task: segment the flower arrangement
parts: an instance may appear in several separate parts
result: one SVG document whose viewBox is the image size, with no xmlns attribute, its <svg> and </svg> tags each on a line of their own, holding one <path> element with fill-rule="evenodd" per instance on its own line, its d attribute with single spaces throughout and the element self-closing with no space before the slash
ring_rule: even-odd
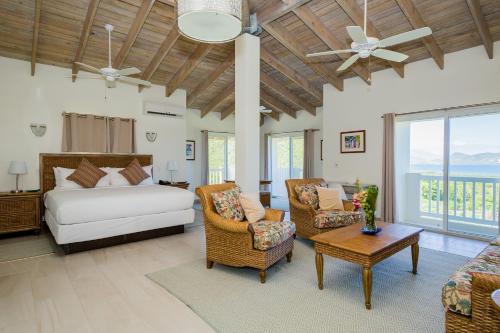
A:
<svg viewBox="0 0 500 333">
<path fill-rule="evenodd" d="M 375 222 L 375 217 L 376 205 L 378 194 L 378 187 L 374 185 L 369 185 L 366 189 L 362 190 L 358 178 L 356 181 L 357 193 L 353 194 L 353 203 L 357 211 L 361 207 L 365 214 L 366 222 L 366 226 L 368 230 L 372 231 L 376 231 L 377 229 Z"/>
</svg>

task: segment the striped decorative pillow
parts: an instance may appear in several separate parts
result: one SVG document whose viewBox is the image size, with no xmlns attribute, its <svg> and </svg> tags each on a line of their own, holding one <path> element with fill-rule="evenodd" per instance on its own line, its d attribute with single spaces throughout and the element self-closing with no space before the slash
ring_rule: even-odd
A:
<svg viewBox="0 0 500 333">
<path fill-rule="evenodd" d="M 86 188 L 94 188 L 97 184 L 101 178 L 107 175 L 107 173 L 103 171 L 84 158 L 80 163 L 77 169 L 70 175 L 66 179 L 74 182 Z"/>
<path fill-rule="evenodd" d="M 138 185 L 144 180 L 150 177 L 150 175 L 145 172 L 140 164 L 137 159 L 134 159 L 126 168 L 118 172 L 126 178 L 131 185 Z"/>
</svg>

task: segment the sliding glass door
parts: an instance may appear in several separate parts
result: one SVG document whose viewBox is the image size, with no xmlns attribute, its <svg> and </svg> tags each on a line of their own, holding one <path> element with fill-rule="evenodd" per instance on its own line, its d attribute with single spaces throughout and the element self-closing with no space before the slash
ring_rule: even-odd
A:
<svg viewBox="0 0 500 333">
<path fill-rule="evenodd" d="M 272 195 L 275 197 L 287 197 L 287 193 L 285 185 L 285 180 L 293 178 L 303 178 L 304 138 L 302 133 L 298 133 L 291 135 L 274 135 L 270 137 L 270 147 L 269 151 L 270 155 L 270 167 L 272 183 Z"/>
<path fill-rule="evenodd" d="M 234 135 L 222 133 L 209 133 L 208 144 L 208 166 L 209 170 L 208 179 L 208 184 L 217 184 L 224 183 L 225 180 L 235 180 L 235 140 Z"/>
<path fill-rule="evenodd" d="M 500 172 L 500 136 L 498 132 L 500 125 L 500 114 L 488 109 L 473 109 L 437 114 L 431 114 L 424 119 L 422 115 L 398 117 L 396 124 L 396 178 L 397 218 L 398 222 L 418 225 L 426 228 L 487 237 L 495 236 L 498 232 Z"/>
</svg>

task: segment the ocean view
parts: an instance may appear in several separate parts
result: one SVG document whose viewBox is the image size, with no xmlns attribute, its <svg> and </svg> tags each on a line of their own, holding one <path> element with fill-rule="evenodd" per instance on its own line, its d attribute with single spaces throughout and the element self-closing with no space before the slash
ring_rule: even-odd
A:
<svg viewBox="0 0 500 333">
<path fill-rule="evenodd" d="M 500 164 L 495 164 L 491 165 L 450 165 L 450 171 L 449 169 L 450 176 L 466 176 L 483 177 L 487 177 L 500 178 Z M 428 174 L 442 174 L 443 170 L 443 166 L 436 164 L 415 164 L 410 167 L 411 172 L 421 173 Z"/>
</svg>

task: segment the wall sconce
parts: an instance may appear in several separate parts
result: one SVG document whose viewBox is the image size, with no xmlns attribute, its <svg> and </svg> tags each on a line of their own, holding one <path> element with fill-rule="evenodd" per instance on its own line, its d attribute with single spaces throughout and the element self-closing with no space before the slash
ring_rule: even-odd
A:
<svg viewBox="0 0 500 333">
<path fill-rule="evenodd" d="M 146 132 L 146 137 L 149 142 L 155 142 L 157 137 L 157 132 Z"/>
<path fill-rule="evenodd" d="M 47 125 L 43 124 L 31 124 L 30 127 L 33 134 L 37 137 L 41 137 L 45 135 L 47 129 Z"/>
</svg>

